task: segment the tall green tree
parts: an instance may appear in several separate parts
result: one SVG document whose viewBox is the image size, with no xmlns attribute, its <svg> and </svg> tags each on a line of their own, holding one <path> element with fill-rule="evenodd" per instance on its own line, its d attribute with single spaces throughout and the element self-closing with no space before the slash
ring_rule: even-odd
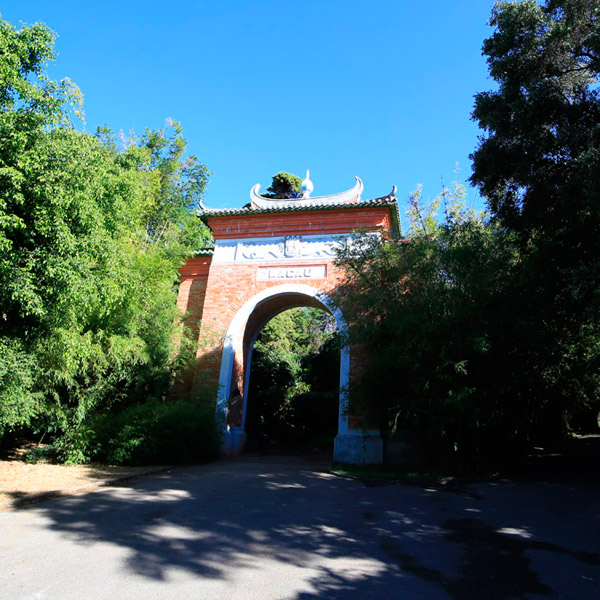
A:
<svg viewBox="0 0 600 600">
<path fill-rule="evenodd" d="M 494 215 L 505 226 L 529 236 L 544 229 L 546 234 L 564 235 L 573 230 L 581 234 L 598 223 L 598 192 L 591 183 L 597 176 L 600 111 L 597 79 L 600 68 L 600 7 L 595 0 L 549 0 L 539 3 L 534 0 L 525 0 L 518 2 L 499 2 L 494 6 L 490 22 L 496 31 L 483 45 L 491 76 L 498 83 L 498 90 L 477 94 L 473 115 L 485 133 L 473 157 L 473 182 L 478 184 Z"/>
<path fill-rule="evenodd" d="M 597 308 L 600 279 L 600 240 L 595 233 L 600 225 L 600 191 L 596 183 L 600 174 L 600 94 L 597 82 L 600 71 L 600 7 L 595 0 L 547 0 L 541 3 L 526 0 L 521 2 L 498 2 L 492 12 L 491 23 L 496 31 L 483 45 L 491 75 L 498 84 L 498 90 L 477 94 L 473 116 L 485 132 L 473 157 L 473 182 L 478 185 L 495 219 L 505 227 L 519 234 L 523 246 L 531 255 L 532 277 L 543 282 L 549 297 L 545 301 L 561 304 L 567 310 L 579 313 L 592 304 Z"/>
<path fill-rule="evenodd" d="M 90 415 L 116 406 L 162 395 L 185 345 L 176 345 L 177 321 L 175 298 L 179 264 L 210 237 L 193 212 L 203 192 L 208 172 L 194 157 L 185 157 L 185 144 L 180 126 L 171 122 L 163 129 L 132 140 L 120 150 L 109 131 L 101 130 L 95 137 L 76 128 L 81 96 L 72 84 L 51 82 L 44 74 L 45 63 L 53 58 L 53 34 L 41 24 L 19 29 L 0 21 L 0 315 L 0 431 L 25 425 L 67 434 L 83 426 Z"/>
<path fill-rule="evenodd" d="M 490 21 L 496 32 L 483 43 L 491 75 L 498 85 L 496 90 L 477 94 L 473 115 L 485 132 L 473 157 L 473 182 L 478 185 L 496 222 L 517 236 L 521 260 L 508 300 L 514 306 L 513 321 L 519 322 L 516 346 L 521 362 L 522 389 L 538 407 L 538 422 L 551 431 L 575 418 L 574 413 L 597 413 L 600 375 L 600 357 L 597 341 L 600 337 L 600 212 L 600 95 L 597 78 L 600 72 L 600 7 L 596 0 L 528 0 L 496 3 Z"/>
<path fill-rule="evenodd" d="M 49 81 L 43 74 L 44 63 L 53 58 L 54 34 L 41 24 L 19 30 L 0 19 L 0 284 L 1 303 L 0 326 L 2 330 L 0 340 L 0 433 L 6 425 L 26 424 L 39 409 L 39 395 L 32 392 L 37 361 L 25 348 L 28 335 L 27 319 L 41 312 L 39 298 L 32 288 L 35 284 L 33 275 L 16 266 L 21 262 L 19 250 L 21 240 L 27 242 L 29 238 L 23 217 L 29 210 L 22 190 L 25 180 L 22 165 L 24 155 L 28 155 L 44 137 L 48 128 L 66 122 L 66 111 L 74 89 L 65 82 L 61 84 Z"/>
</svg>

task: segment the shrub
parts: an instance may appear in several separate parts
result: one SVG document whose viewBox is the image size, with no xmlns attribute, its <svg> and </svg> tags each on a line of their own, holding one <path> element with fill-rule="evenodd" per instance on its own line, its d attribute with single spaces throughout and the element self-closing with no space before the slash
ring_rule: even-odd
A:
<svg viewBox="0 0 600 600">
<path fill-rule="evenodd" d="M 145 465 L 152 464 L 174 464 L 203 462 L 213 459 L 218 455 L 219 441 L 212 411 L 206 406 L 190 402 L 149 401 L 143 404 L 134 405 L 116 413 L 104 413 L 95 416 L 75 429 L 70 430 L 55 442 L 58 458 L 68 463 L 81 463 L 93 460 L 114 464 Z"/>
</svg>

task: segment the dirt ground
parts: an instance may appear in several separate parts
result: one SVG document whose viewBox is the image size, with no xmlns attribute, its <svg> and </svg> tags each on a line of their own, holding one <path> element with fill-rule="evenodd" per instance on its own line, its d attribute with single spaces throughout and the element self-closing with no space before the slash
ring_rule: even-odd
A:
<svg viewBox="0 0 600 600">
<path fill-rule="evenodd" d="M 62 465 L 45 462 L 27 463 L 18 453 L 8 459 L 0 461 L 0 510 L 10 507 L 11 501 L 20 499 L 28 496 L 50 492 L 65 491 L 75 493 L 92 487 L 105 480 L 134 476 L 159 469 L 161 467 L 137 467 L 90 465 Z"/>
</svg>

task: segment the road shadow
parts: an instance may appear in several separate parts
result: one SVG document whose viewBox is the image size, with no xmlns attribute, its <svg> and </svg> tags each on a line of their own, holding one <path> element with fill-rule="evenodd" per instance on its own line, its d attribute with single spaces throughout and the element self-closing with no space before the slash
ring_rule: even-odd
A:
<svg viewBox="0 0 600 600">
<path fill-rule="evenodd" d="M 102 489 L 89 494 L 46 502 L 23 510 L 40 510 L 60 537 L 85 546 L 99 542 L 115 545 L 128 550 L 123 566 L 128 573 L 147 580 L 166 581 L 173 568 L 204 580 L 235 581 L 238 571 L 256 569 L 258 578 L 265 568 L 290 567 L 298 580 L 290 580 L 287 598 L 435 598 L 509 600 L 531 596 L 562 597 L 591 597 L 600 592 L 600 556 L 584 534 L 585 522 L 576 521 L 570 538 L 564 523 L 548 521 L 555 508 L 570 500 L 575 511 L 586 503 L 586 490 L 554 486 L 521 488 L 512 483 L 481 484 L 471 494 L 457 494 L 420 486 L 367 486 L 359 481 L 341 479 L 327 472 L 326 465 L 305 463 L 298 457 L 260 459 L 247 456 L 240 461 L 226 461 L 195 468 L 182 468 L 120 487 Z M 533 509 L 532 502 L 550 502 L 547 515 Z M 561 565 L 566 574 L 558 579 L 551 575 Z M 598 532 L 598 517 L 586 525 Z M 597 492 L 589 500 L 599 499 Z"/>
</svg>

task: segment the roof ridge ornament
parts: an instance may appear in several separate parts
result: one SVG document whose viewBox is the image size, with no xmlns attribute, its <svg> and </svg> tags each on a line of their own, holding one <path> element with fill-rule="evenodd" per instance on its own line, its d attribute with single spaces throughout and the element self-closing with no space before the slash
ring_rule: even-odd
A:
<svg viewBox="0 0 600 600">
<path fill-rule="evenodd" d="M 314 189 L 314 184 L 310 179 L 309 172 L 308 168 L 306 172 L 306 177 L 301 183 L 300 189 L 302 193 L 302 198 L 307 199 L 310 195 Z"/>
<path fill-rule="evenodd" d="M 325 206 L 338 205 L 359 202 L 364 188 L 363 181 L 355 175 L 356 183 L 351 189 L 339 193 L 325 196 L 310 197 L 304 196 L 299 199 L 273 199 L 264 197 L 259 194 L 260 184 L 257 184 L 251 189 L 250 194 L 252 208 L 289 208 L 313 206 Z M 307 173 L 307 179 L 312 187 L 312 182 L 308 178 L 308 171 Z"/>
</svg>

